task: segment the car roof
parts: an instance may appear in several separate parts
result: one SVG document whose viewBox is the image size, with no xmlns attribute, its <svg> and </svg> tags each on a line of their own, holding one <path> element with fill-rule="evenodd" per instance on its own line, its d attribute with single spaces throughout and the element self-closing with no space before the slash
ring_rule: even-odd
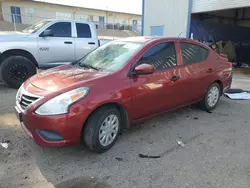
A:
<svg viewBox="0 0 250 188">
<path fill-rule="evenodd" d="M 179 38 L 169 37 L 165 37 L 149 36 L 139 36 L 137 37 L 131 37 L 119 39 L 116 41 L 132 42 L 145 43 L 149 43 L 155 41 L 168 40 L 172 41 L 176 41 L 181 40 L 186 38 Z"/>
<path fill-rule="evenodd" d="M 172 41 L 176 42 L 178 41 L 185 42 L 189 42 L 203 47 L 208 49 L 209 47 L 206 45 L 198 41 L 190 39 L 179 37 L 165 37 L 149 36 L 138 36 L 136 37 L 132 37 L 124 38 L 116 40 L 116 41 L 131 42 L 135 42 L 147 44 L 155 41 Z"/>
</svg>

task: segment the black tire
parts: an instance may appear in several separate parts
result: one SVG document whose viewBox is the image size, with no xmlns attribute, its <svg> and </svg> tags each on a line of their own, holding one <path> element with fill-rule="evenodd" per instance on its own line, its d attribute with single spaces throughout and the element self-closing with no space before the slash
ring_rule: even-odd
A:
<svg viewBox="0 0 250 188">
<path fill-rule="evenodd" d="M 36 67 L 32 61 L 25 57 L 21 56 L 10 56 L 3 60 L 0 65 L 0 76 L 1 80 L 13 88 L 19 88 L 22 83 L 32 76 L 37 73 Z"/>
<path fill-rule="evenodd" d="M 84 130 L 82 134 L 82 138 L 84 141 L 84 146 L 85 146 L 93 152 L 100 153 L 102 153 L 108 150 L 114 145 L 118 138 L 120 130 L 121 130 L 121 116 L 119 111 L 117 108 L 110 106 L 104 106 L 99 109 L 92 114 L 88 120 L 85 125 Z M 116 135 L 114 139 L 108 146 L 104 146 L 100 143 L 99 136 L 99 132 L 102 124 L 106 118 L 110 116 L 110 115 L 114 115 L 117 116 L 119 122 L 118 123 L 118 130 Z"/>
<path fill-rule="evenodd" d="M 200 104 L 202 109 L 203 109 L 208 112 L 210 112 L 215 109 L 220 99 L 221 93 L 221 88 L 219 84 L 217 83 L 213 83 L 207 90 L 205 95 L 203 99 Z M 209 96 L 209 94 L 212 88 L 217 88 L 219 92 L 218 98 L 216 103 L 215 104 L 211 106 L 210 104 L 209 106 L 209 100 L 208 102 Z"/>
</svg>

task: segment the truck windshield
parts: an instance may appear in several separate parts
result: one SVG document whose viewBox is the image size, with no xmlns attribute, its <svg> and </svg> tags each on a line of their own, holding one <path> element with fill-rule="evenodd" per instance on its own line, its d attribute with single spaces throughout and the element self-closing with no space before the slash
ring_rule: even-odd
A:
<svg viewBox="0 0 250 188">
<path fill-rule="evenodd" d="M 42 21 L 40 22 L 35 24 L 23 30 L 22 32 L 31 34 L 34 33 L 47 24 L 51 22 L 52 21 Z"/>
<path fill-rule="evenodd" d="M 144 43 L 126 42 L 118 41 L 114 41 L 109 43 L 105 44 L 91 52 L 79 61 L 78 64 L 79 66 L 84 67 L 90 68 L 101 71 L 109 72 L 113 72 L 118 70 L 122 68 L 132 56 L 142 48 L 143 44 Z"/>
</svg>

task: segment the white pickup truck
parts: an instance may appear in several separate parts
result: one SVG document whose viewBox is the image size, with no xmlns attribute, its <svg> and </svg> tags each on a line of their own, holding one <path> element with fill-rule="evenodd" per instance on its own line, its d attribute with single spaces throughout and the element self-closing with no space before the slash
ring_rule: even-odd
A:
<svg viewBox="0 0 250 188">
<path fill-rule="evenodd" d="M 84 22 L 68 20 L 45 20 L 43 21 L 31 26 L 20 32 L 0 32 L 0 79 L 4 82 L 12 87 L 17 88 L 28 78 L 36 73 L 38 68 L 48 68 L 73 62 L 79 59 L 100 45 L 100 41 L 98 39 L 95 26 L 93 23 Z"/>
</svg>

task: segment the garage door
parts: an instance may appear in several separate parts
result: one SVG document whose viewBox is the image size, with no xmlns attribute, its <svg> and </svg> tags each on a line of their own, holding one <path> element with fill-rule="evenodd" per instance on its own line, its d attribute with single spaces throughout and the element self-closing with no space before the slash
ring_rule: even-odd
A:
<svg viewBox="0 0 250 188">
<path fill-rule="evenodd" d="M 235 8 L 248 7 L 250 6 L 250 0 L 192 0 L 192 13 L 196 13 L 212 11 L 227 9 Z"/>
<path fill-rule="evenodd" d="M 191 10 L 191 6 L 189 6 L 191 1 L 187 0 L 144 0 L 144 9 L 143 13 L 144 27 L 143 26 L 144 31 L 144 35 L 161 35 L 169 37 L 178 37 L 176 36 L 186 37 L 188 33 L 189 27 L 188 25 L 190 16 L 189 17 Z"/>
</svg>

